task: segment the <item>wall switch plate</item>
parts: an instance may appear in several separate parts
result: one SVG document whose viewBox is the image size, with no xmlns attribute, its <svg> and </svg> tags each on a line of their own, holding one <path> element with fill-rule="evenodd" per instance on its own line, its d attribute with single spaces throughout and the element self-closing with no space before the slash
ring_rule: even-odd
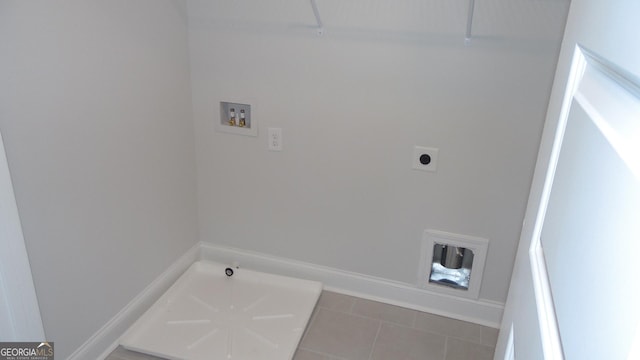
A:
<svg viewBox="0 0 640 360">
<path fill-rule="evenodd" d="M 268 128 L 268 149 L 271 151 L 282 151 L 282 129 L 280 128 Z"/>
<path fill-rule="evenodd" d="M 415 146 L 413 154 L 413 168 L 417 170 L 428 171 L 435 172 L 437 168 L 437 162 L 439 149 L 435 148 L 426 147 L 420 146 Z"/>
</svg>

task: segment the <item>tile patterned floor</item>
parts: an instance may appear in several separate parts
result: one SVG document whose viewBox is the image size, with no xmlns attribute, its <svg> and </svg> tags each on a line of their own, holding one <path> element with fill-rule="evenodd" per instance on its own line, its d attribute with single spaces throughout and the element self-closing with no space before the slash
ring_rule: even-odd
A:
<svg viewBox="0 0 640 360">
<path fill-rule="evenodd" d="M 494 349 L 499 330 L 492 328 L 408 309 L 331 292 L 324 291 L 321 296 L 305 334 L 297 350 L 294 360 L 489 360 L 493 359 Z M 120 347 L 111 353 L 106 360 L 158 360 L 159 358 L 128 351 Z"/>
</svg>

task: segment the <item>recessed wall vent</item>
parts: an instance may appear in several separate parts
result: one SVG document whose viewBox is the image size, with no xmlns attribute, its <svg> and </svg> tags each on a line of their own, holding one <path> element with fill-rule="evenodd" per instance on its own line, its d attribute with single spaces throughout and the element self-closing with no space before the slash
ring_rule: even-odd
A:
<svg viewBox="0 0 640 360">
<path fill-rule="evenodd" d="M 426 230 L 423 237 L 422 256 L 418 279 L 418 287 L 464 297 L 477 299 L 479 294 L 488 244 L 487 239 L 432 230 Z"/>
</svg>

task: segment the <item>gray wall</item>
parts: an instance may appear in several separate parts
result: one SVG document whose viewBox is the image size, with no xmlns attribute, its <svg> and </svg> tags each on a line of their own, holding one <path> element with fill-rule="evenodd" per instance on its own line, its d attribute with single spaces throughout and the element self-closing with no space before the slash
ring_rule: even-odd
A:
<svg viewBox="0 0 640 360">
<path fill-rule="evenodd" d="M 56 342 L 56 358 L 64 359 L 110 319 L 159 274 L 196 242 L 195 160 L 193 126 L 191 112 L 185 2 L 177 1 L 0 1 L 0 129 L 3 135 L 47 339 Z"/>
<path fill-rule="evenodd" d="M 0 129 L 3 134 L 47 337 L 56 342 L 56 354 L 64 359 L 113 316 L 182 253 L 199 239 L 409 283 L 415 283 L 422 232 L 426 227 L 491 239 L 481 298 L 501 302 L 505 298 L 567 6 L 567 1 L 491 0 L 479 2 L 473 29 L 476 37 L 469 48 L 462 45 L 467 4 L 448 0 L 364 1 L 322 0 L 319 6 L 328 28 L 325 37 L 315 37 L 313 16 L 307 0 L 189 1 L 189 26 L 183 1 L 0 1 Z M 261 130 L 256 138 L 213 132 L 213 122 L 218 120 L 218 101 L 250 101 Z M 412 145 L 440 147 L 439 168 L 437 174 L 411 171 Z M 267 152 L 266 127 L 283 127 L 284 152 Z M 198 166 L 196 204 L 196 162 Z"/>
<path fill-rule="evenodd" d="M 198 194 L 200 240 L 261 252 L 412 284 L 416 283 L 423 230 L 429 228 L 491 239 L 480 298 L 501 302 L 505 300 L 568 4 L 564 1 L 478 0 L 471 47 L 463 46 L 467 2 L 407 0 L 400 2 L 381 0 L 324 0 L 318 2 L 327 29 L 324 37 L 317 37 L 313 28 L 315 21 L 308 1 L 248 1 L 192 0 L 188 2 L 193 99 L 198 163 Z M 258 139 L 213 131 L 220 101 L 250 102 L 259 127 Z M 410 168 L 414 144 L 440 148 L 438 173 L 416 172 Z M 266 128 L 283 128 L 283 152 L 267 152 Z"/>
</svg>

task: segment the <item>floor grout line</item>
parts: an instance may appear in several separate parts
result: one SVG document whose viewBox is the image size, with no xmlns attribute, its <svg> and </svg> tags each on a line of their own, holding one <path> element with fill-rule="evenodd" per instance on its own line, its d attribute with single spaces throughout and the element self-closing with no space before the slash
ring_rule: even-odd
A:
<svg viewBox="0 0 640 360">
<path fill-rule="evenodd" d="M 446 360 L 447 356 L 447 352 L 448 338 L 450 337 L 446 336 L 445 335 L 444 351 L 444 353 L 443 360 Z"/>
<path fill-rule="evenodd" d="M 375 347 L 377 341 L 381 330 L 382 325 L 383 325 L 381 320 L 379 323 L 379 325 L 376 334 L 374 338 L 368 359 L 371 360 L 372 360 L 372 357 Z"/>
<path fill-rule="evenodd" d="M 351 304 L 349 308 L 349 314 L 353 314 L 353 310 L 354 310 L 357 299 L 358 298 L 353 297 L 353 299 L 351 299 Z"/>
<path fill-rule="evenodd" d="M 416 329 L 418 313 L 415 309 L 414 311 L 412 321 L 411 328 L 412 328 Z"/>
<path fill-rule="evenodd" d="M 426 334 L 437 335 L 445 337 L 452 337 L 464 341 L 476 344 L 483 345 L 471 340 L 466 338 L 458 337 L 449 335 L 445 333 L 439 332 L 436 330 L 419 328 L 414 326 L 391 321 L 385 320 L 379 318 L 367 316 L 355 313 L 347 313 L 330 309 L 331 308 L 321 307 L 326 311 L 327 311 L 339 314 L 344 314 L 352 316 L 357 318 L 377 321 L 383 324 L 388 324 L 394 326 L 415 330 Z M 308 326 L 311 327 L 311 324 Z M 415 317 L 414 322 L 415 324 Z"/>
<path fill-rule="evenodd" d="M 348 360 L 348 359 L 337 356 L 333 354 L 310 349 L 302 347 L 299 347 L 295 350 L 304 350 L 304 351 L 320 355 L 331 358 L 331 359 L 340 360 Z"/>
</svg>

